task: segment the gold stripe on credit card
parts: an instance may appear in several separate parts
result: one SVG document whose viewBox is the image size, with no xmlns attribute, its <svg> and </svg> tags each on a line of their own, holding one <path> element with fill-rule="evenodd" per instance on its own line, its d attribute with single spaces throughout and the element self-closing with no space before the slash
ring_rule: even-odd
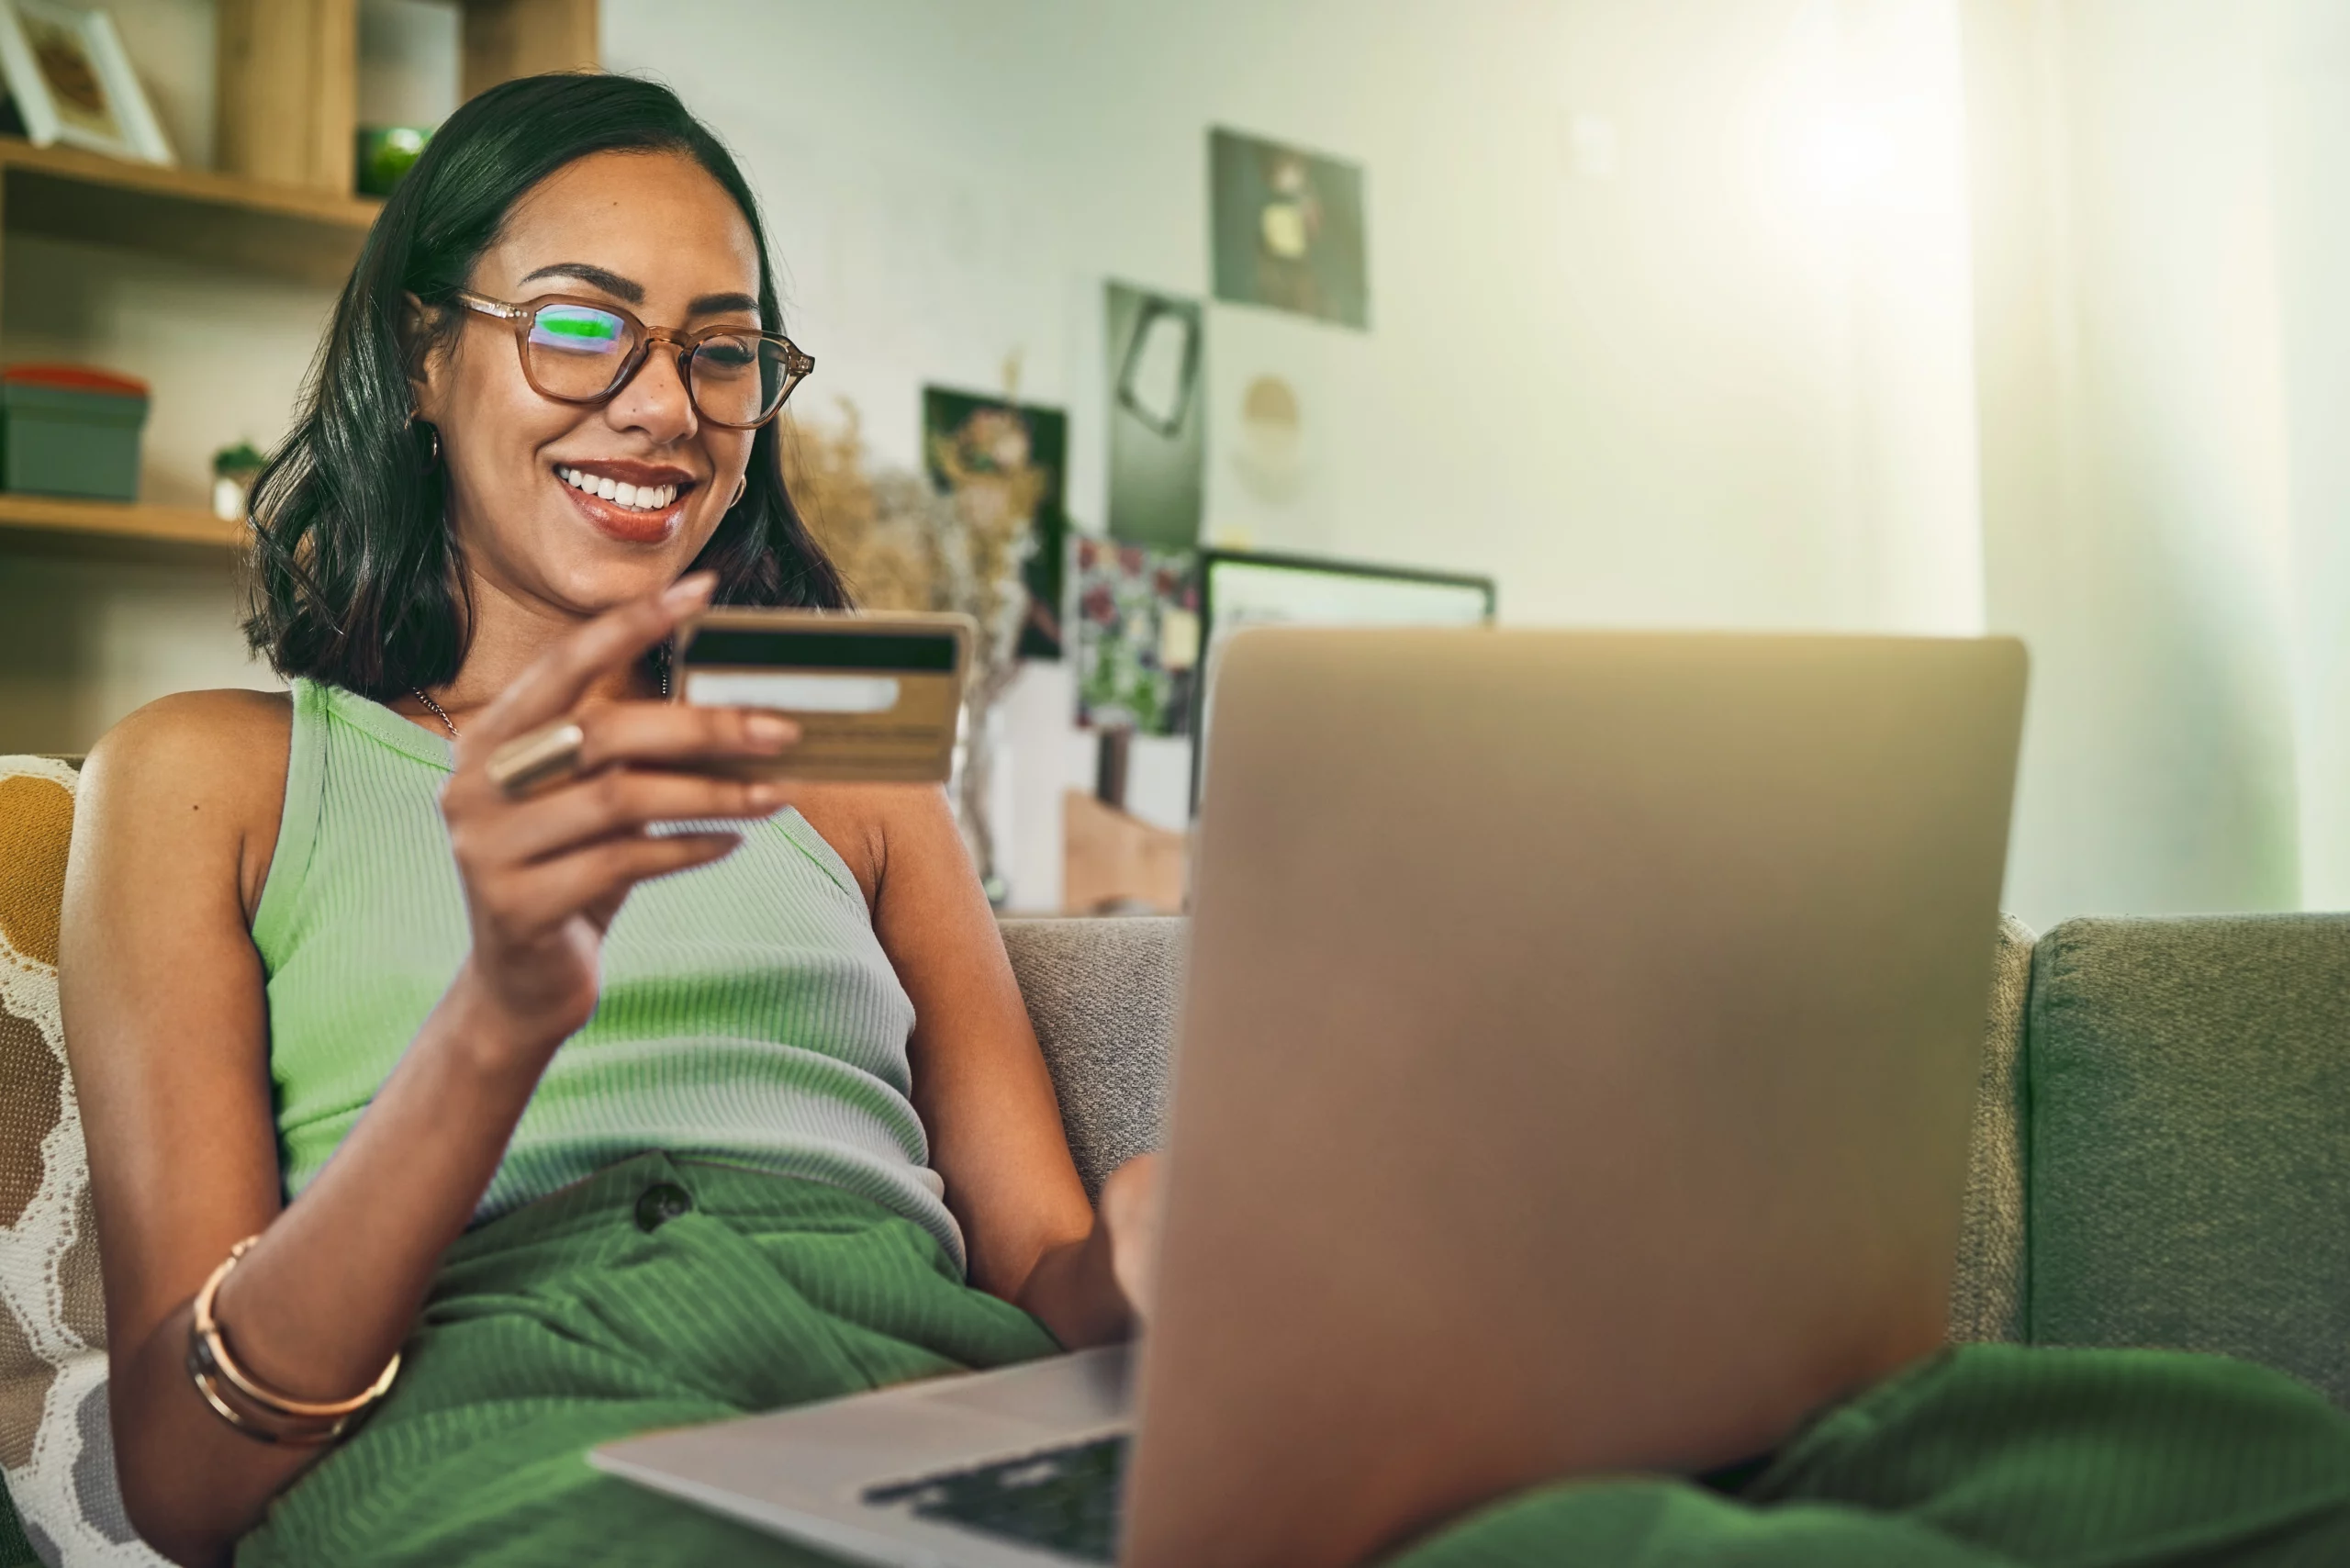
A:
<svg viewBox="0 0 2350 1568">
<path fill-rule="evenodd" d="M 789 716 L 801 729 L 797 744 L 775 758 L 729 759 L 711 767 L 729 776 L 841 782 L 938 783 L 949 777 L 975 623 L 966 616 L 717 608 L 697 617 L 678 632 L 673 700 L 695 704 L 768 709 Z"/>
</svg>

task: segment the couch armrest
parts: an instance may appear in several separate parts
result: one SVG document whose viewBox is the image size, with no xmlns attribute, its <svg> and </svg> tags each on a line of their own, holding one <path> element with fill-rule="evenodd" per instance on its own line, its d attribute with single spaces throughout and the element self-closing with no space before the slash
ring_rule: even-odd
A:
<svg viewBox="0 0 2350 1568">
<path fill-rule="evenodd" d="M 2022 1317 L 2025 1213 L 2020 1062 L 2035 935 L 2012 915 L 2003 915 L 1996 941 L 1994 972 L 1986 1025 L 1959 1246 L 1952 1291 L 1950 1335 L 1953 1341 L 2020 1341 L 2024 1336 Z"/>
</svg>

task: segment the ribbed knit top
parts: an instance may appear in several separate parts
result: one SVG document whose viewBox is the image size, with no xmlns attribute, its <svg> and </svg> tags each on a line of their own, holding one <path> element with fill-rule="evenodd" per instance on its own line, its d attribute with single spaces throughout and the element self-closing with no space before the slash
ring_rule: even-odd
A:
<svg viewBox="0 0 2350 1568">
<path fill-rule="evenodd" d="M 634 1154 L 657 1149 L 826 1182 L 878 1202 L 929 1230 L 962 1267 L 963 1239 L 928 1161 L 926 1134 L 912 1103 L 907 1044 L 914 1010 L 872 930 L 867 904 L 845 864 L 795 810 L 748 826 L 743 845 L 724 861 L 635 887 L 610 927 L 602 948 L 600 1002 L 588 1024 L 562 1046 L 543 1076 L 474 1218 L 485 1221 Z M 339 689 L 297 678 L 283 820 L 252 933 L 265 968 L 281 1165 L 289 1199 L 316 1177 L 407 1049 L 469 951 L 469 924 L 437 793 L 452 768 L 452 745 L 382 705 Z"/>
</svg>

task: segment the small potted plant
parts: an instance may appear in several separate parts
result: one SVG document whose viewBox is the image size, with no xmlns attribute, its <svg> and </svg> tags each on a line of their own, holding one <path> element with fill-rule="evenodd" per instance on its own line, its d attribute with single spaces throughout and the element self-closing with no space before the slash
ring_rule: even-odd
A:
<svg viewBox="0 0 2350 1568">
<path fill-rule="evenodd" d="M 250 489 L 266 462 L 264 456 L 252 443 L 243 442 L 217 451 L 212 460 L 213 476 L 212 510 L 222 521 L 243 521 L 248 516 Z"/>
</svg>

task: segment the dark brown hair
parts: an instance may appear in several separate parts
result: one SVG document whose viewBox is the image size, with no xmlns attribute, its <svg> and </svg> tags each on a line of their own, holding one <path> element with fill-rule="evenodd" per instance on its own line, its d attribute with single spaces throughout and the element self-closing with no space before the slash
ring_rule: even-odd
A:
<svg viewBox="0 0 2350 1568">
<path fill-rule="evenodd" d="M 545 178 L 581 157 L 605 151 L 671 151 L 691 157 L 728 191 L 750 225 L 758 248 L 760 319 L 765 330 L 784 330 L 757 201 L 728 151 L 665 85 L 621 74 L 554 73 L 506 82 L 469 100 L 437 133 L 375 221 L 337 304 L 293 431 L 255 483 L 248 640 L 283 676 L 305 676 L 377 698 L 452 680 L 466 655 L 471 618 L 462 554 L 448 528 L 443 475 L 431 460 L 431 431 L 413 418 L 410 369 L 430 342 L 402 347 L 399 327 L 407 293 L 428 305 L 433 333 L 453 334 L 460 313 L 446 308 L 519 199 Z M 781 481 L 777 421 L 757 430 L 743 498 L 728 511 L 694 565 L 718 573 L 717 602 L 844 609 L 849 600 L 838 574 L 809 534 Z"/>
</svg>

